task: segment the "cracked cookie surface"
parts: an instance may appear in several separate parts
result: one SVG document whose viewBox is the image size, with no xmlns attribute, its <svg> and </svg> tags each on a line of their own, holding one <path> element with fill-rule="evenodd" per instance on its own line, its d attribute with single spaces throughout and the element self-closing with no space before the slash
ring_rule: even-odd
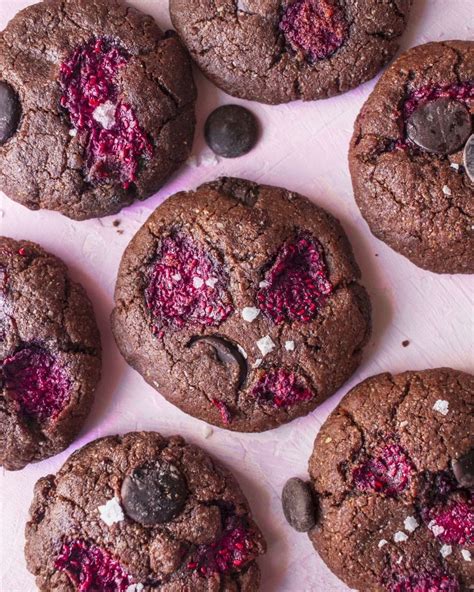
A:
<svg viewBox="0 0 474 592">
<path fill-rule="evenodd" d="M 407 0 L 185 0 L 170 0 L 170 10 L 173 23 L 197 64 L 208 78 L 232 96 L 273 104 L 282 103 L 299 99 L 310 100 L 325 98 L 348 91 L 371 78 L 391 59 L 398 49 L 400 37 L 405 29 L 412 2 Z"/>
<path fill-rule="evenodd" d="M 474 552 L 474 490 L 467 486 L 469 475 L 457 480 L 453 468 L 461 462 L 467 467 L 474 454 L 474 377 L 469 374 L 445 368 L 431 370 L 407 372 L 398 375 L 382 374 L 368 379 L 350 391 L 320 429 L 309 464 L 311 483 L 318 505 L 317 524 L 309 533 L 313 545 L 331 570 L 351 588 L 370 592 L 467 591 L 474 583 L 471 556 Z"/>
<path fill-rule="evenodd" d="M 167 438 L 153 432 L 138 432 L 95 440 L 73 454 L 56 474 L 40 479 L 36 485 L 26 532 L 26 556 L 28 568 L 36 577 L 38 590 L 64 592 L 104 590 L 112 592 L 133 592 L 158 590 L 165 592 L 255 592 L 259 589 L 260 573 L 256 559 L 265 552 L 265 541 L 251 515 L 247 501 L 231 473 L 219 465 L 202 450 L 175 436 Z"/>
<path fill-rule="evenodd" d="M 421 110 L 449 102 L 473 121 L 474 103 L 474 43 L 469 41 L 448 41 L 439 43 L 430 43 L 411 49 L 398 58 L 384 74 L 362 109 L 356 121 L 349 156 L 349 162 L 356 201 L 373 234 L 420 267 L 439 273 L 474 273 L 474 186 L 463 166 L 463 145 L 452 154 L 449 145 L 455 149 L 459 132 L 453 129 L 444 154 L 429 151 L 415 144 L 407 134 L 407 125 L 414 113 L 428 126 L 427 114 Z M 425 147 L 433 144 L 417 120 L 416 133 Z M 445 113 L 445 127 L 452 122 Z M 441 132 L 446 133 L 442 121 L 439 126 Z"/>
<path fill-rule="evenodd" d="M 170 401 L 187 413 L 211 423 L 236 431 L 264 431 L 307 414 L 337 390 L 357 368 L 370 333 L 370 304 L 366 291 L 358 282 L 360 273 L 347 238 L 338 221 L 303 197 L 283 189 L 260 185 L 241 179 L 223 178 L 190 192 L 182 192 L 170 198 L 153 213 L 129 244 L 122 259 L 116 287 L 112 326 L 116 341 L 124 357 L 147 381 Z"/>
<path fill-rule="evenodd" d="M 196 94 L 189 57 L 175 34 L 162 32 L 152 18 L 116 0 L 44 0 L 19 12 L 0 34 L 0 80 L 19 102 L 20 117 L 4 142 L 0 142 L 0 186 L 7 195 L 30 209 L 51 209 L 78 220 L 113 214 L 136 200 L 143 200 L 156 192 L 190 154 L 195 123 L 194 106 Z"/>
<path fill-rule="evenodd" d="M 64 263 L 34 243 L 0 237 L 0 465 L 11 470 L 21 469 L 28 463 L 42 460 L 62 451 L 74 440 L 83 425 L 92 405 L 95 389 L 100 378 L 101 358 L 100 338 L 91 304 L 83 287 L 70 280 Z"/>
</svg>

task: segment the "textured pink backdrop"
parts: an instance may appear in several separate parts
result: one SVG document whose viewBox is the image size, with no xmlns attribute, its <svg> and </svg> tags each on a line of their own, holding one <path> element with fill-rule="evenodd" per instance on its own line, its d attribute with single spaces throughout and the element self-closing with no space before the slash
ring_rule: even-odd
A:
<svg viewBox="0 0 474 592">
<path fill-rule="evenodd" d="M 199 122 L 194 151 L 198 161 L 186 166 L 155 196 L 112 217 L 78 223 L 51 212 L 32 212 L 0 195 L 0 225 L 2 234 L 36 241 L 68 262 L 72 276 L 84 284 L 92 298 L 101 329 L 104 349 L 103 377 L 94 409 L 78 441 L 62 455 L 15 473 L 0 473 L 0 591 L 5 592 L 30 592 L 36 589 L 23 559 L 24 527 L 35 481 L 42 476 L 56 471 L 73 450 L 97 437 L 134 430 L 157 430 L 166 434 L 179 433 L 211 452 L 236 473 L 269 543 L 268 555 L 260 562 L 263 572 L 262 592 L 341 592 L 348 589 L 333 576 L 314 552 L 306 536 L 291 531 L 285 524 L 278 500 L 283 483 L 294 474 L 304 477 L 314 437 L 325 418 L 351 386 L 368 376 L 383 371 L 400 371 L 445 365 L 472 372 L 474 325 L 472 310 L 473 277 L 439 276 L 420 270 L 371 236 L 353 201 L 347 162 L 347 149 L 355 116 L 374 85 L 372 81 L 349 93 L 327 101 L 271 107 L 251 103 L 247 105 L 259 116 L 264 134 L 257 148 L 250 154 L 235 161 L 214 160 L 203 145 L 202 124 L 207 114 L 216 106 L 233 100 L 198 75 L 199 95 L 198 110 Z M 172 193 L 196 186 L 221 174 L 245 177 L 263 183 L 279 185 L 303 193 L 340 218 L 353 244 L 374 309 L 374 332 L 360 370 L 338 394 L 309 416 L 284 427 L 259 435 L 236 434 L 216 429 L 210 439 L 204 439 L 204 423 L 187 416 L 171 406 L 126 365 L 116 349 L 108 323 L 117 268 L 125 246 L 153 209 Z M 415 0 L 411 21 L 402 43 L 405 48 L 432 40 L 473 39 L 472 0 Z M 129 3 L 154 15 L 164 28 L 169 25 L 167 0 L 135 0 Z M 0 30 L 19 9 L 31 3 L 31 0 L 0 0 Z M 123 234 L 118 234 L 112 222 L 119 218 Z M 403 348 L 400 342 L 408 338 L 410 346 Z"/>
</svg>

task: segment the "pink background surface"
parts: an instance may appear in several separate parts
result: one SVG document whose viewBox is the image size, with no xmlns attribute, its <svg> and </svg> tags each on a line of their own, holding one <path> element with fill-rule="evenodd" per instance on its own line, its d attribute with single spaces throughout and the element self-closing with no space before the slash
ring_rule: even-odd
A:
<svg viewBox="0 0 474 592">
<path fill-rule="evenodd" d="M 92 298 L 102 333 L 104 353 L 103 375 L 94 408 L 80 437 L 65 453 L 16 473 L 2 472 L 0 490 L 0 591 L 5 592 L 28 592 L 36 590 L 33 577 L 27 572 L 23 556 L 24 528 L 35 480 L 58 469 L 70 453 L 96 437 L 135 430 L 156 430 L 169 435 L 177 432 L 206 449 L 233 470 L 250 501 L 257 520 L 269 543 L 268 554 L 260 562 L 263 573 L 262 592 L 341 592 L 348 589 L 329 572 L 306 538 L 287 527 L 280 508 L 279 496 L 284 482 L 293 475 L 304 477 L 314 438 L 323 421 L 350 387 L 366 377 L 381 372 L 447 366 L 472 371 L 474 323 L 470 299 L 474 286 L 473 277 L 435 275 L 421 270 L 371 236 L 354 203 L 347 163 L 347 150 L 355 117 L 374 85 L 374 80 L 345 95 L 326 101 L 269 107 L 252 103 L 248 105 L 260 118 L 264 135 L 254 152 L 234 161 L 215 160 L 203 144 L 202 123 L 214 107 L 232 100 L 197 74 L 199 90 L 197 135 L 193 153 L 198 161 L 183 167 L 158 194 L 111 217 L 77 223 L 50 211 L 32 212 L 0 195 L 0 225 L 2 234 L 36 241 L 68 263 L 73 278 L 83 283 Z M 184 414 L 165 401 L 122 360 L 113 341 L 108 322 L 118 264 L 125 246 L 154 208 L 170 195 L 224 174 L 245 177 L 259 182 L 283 186 L 306 195 L 340 218 L 350 238 L 363 273 L 363 281 L 372 298 L 374 331 L 359 372 L 333 397 L 309 416 L 273 431 L 257 435 L 236 434 L 215 428 L 210 438 L 203 437 L 205 424 Z M 415 0 L 411 21 L 402 43 L 404 49 L 430 40 L 473 39 L 472 0 Z M 155 16 L 162 27 L 169 27 L 167 0 L 135 0 L 129 3 Z M 0 0 L 0 30 L 20 8 L 33 2 L 26 0 Z M 123 235 L 112 224 L 118 218 Z M 405 348 L 400 344 L 407 338 L 411 344 Z"/>
</svg>

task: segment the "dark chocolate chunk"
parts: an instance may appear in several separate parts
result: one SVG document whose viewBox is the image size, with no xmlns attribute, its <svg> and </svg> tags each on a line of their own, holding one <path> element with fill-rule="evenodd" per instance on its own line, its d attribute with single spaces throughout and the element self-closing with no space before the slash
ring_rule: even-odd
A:
<svg viewBox="0 0 474 592">
<path fill-rule="evenodd" d="M 140 524 L 147 526 L 169 522 L 181 512 L 188 496 L 188 491 L 185 479 L 176 467 L 166 462 L 158 462 L 146 464 L 135 469 L 123 482 L 121 491 L 122 503 L 128 516 Z"/>
<path fill-rule="evenodd" d="M 469 452 L 459 459 L 452 459 L 452 468 L 455 476 L 459 484 L 463 487 L 470 488 L 474 488 L 474 449 L 471 449 Z"/>
<path fill-rule="evenodd" d="M 4 144 L 14 133 L 16 130 L 19 122 L 21 110 L 18 96 L 10 85 L 0 80 L 0 145 Z"/>
<path fill-rule="evenodd" d="M 447 98 L 440 98 L 420 105 L 413 113 L 407 121 L 407 135 L 413 142 L 428 152 L 443 154 L 451 154 L 460 149 L 465 143 L 472 131 L 472 125 L 470 112 L 461 102 Z"/>
<path fill-rule="evenodd" d="M 464 166 L 467 173 L 470 179 L 474 182 L 474 134 L 471 135 L 466 144 L 464 150 Z"/>
<path fill-rule="evenodd" d="M 258 124 L 256 118 L 249 110 L 237 105 L 225 105 L 213 111 L 206 121 L 205 128 L 205 139 L 211 149 L 217 154 L 226 158 L 233 158 L 241 156 L 247 153 L 253 148 L 257 141 L 258 137 Z"/>
<path fill-rule="evenodd" d="M 190 346 L 191 347 L 197 343 L 202 342 L 209 344 L 215 351 L 218 360 L 225 365 L 231 366 L 236 365 L 239 369 L 238 389 L 245 382 L 248 370 L 245 358 L 236 345 L 220 336 L 205 336 L 203 337 L 196 337 L 191 341 Z"/>
<path fill-rule="evenodd" d="M 282 493 L 282 505 L 285 518 L 292 527 L 299 532 L 308 532 L 315 524 L 315 516 L 316 512 L 314 502 L 309 484 L 298 478 L 290 478 L 284 486 Z"/>
</svg>

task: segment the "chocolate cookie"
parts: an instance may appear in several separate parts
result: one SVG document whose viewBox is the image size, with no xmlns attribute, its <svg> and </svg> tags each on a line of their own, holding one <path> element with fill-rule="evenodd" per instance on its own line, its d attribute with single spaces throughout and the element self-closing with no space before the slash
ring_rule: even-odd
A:
<svg viewBox="0 0 474 592">
<path fill-rule="evenodd" d="M 233 96 L 273 104 L 282 103 L 299 99 L 310 100 L 325 98 L 348 91 L 371 78 L 392 58 L 399 46 L 399 39 L 406 25 L 413 0 L 222 0 L 170 0 L 170 10 L 173 23 L 200 68 L 215 84 Z"/>
<path fill-rule="evenodd" d="M 26 527 L 26 557 L 28 568 L 35 575 L 38 589 L 45 592 L 100 591 L 133 592 L 158 590 L 162 592 L 257 592 L 261 575 L 256 560 L 265 550 L 265 541 L 251 515 L 248 503 L 231 473 L 214 462 L 205 452 L 177 437 L 165 438 L 154 432 L 140 432 L 96 440 L 73 454 L 56 475 L 50 475 L 38 481 L 30 511 L 30 520 Z"/>
<path fill-rule="evenodd" d="M 259 185 L 240 179 L 224 178 L 190 192 L 177 194 L 156 209 L 128 246 L 122 259 L 116 288 L 112 327 L 119 348 L 129 364 L 170 401 L 187 413 L 211 423 L 236 431 L 261 431 L 273 428 L 311 411 L 339 388 L 357 368 L 370 332 L 370 304 L 364 288 L 358 283 L 359 271 L 343 229 L 335 219 L 305 198 L 284 189 Z"/>
<path fill-rule="evenodd" d="M 145 199 L 158 190 L 166 180 L 188 157 L 193 139 L 195 90 L 189 57 L 175 35 L 162 32 L 152 18 L 115 0 L 44 0 L 19 12 L 0 35 L 0 186 L 8 196 L 31 209 L 52 209 L 78 220 L 114 214 L 137 199 Z"/>
<path fill-rule="evenodd" d="M 332 571 L 352 588 L 366 592 L 466 591 L 474 585 L 472 557 L 474 550 L 474 484 L 473 464 L 474 446 L 474 376 L 448 368 L 404 373 L 399 375 L 381 374 L 362 382 L 345 397 L 320 430 L 309 465 L 309 471 L 314 494 L 319 500 L 316 526 L 308 533 L 316 549 Z"/>
<path fill-rule="evenodd" d="M 373 234 L 420 267 L 439 273 L 474 273 L 474 184 L 465 168 L 464 147 L 473 131 L 474 97 L 474 43 L 469 41 L 450 41 L 419 46 L 404 53 L 384 74 L 362 109 L 357 119 L 351 144 L 349 160 L 356 201 Z"/>
<path fill-rule="evenodd" d="M 64 263 L 34 243 L 0 237 L 0 466 L 10 470 L 22 469 L 26 464 L 47 458 L 64 450 L 74 439 L 82 427 L 92 405 L 95 389 L 100 377 L 101 359 L 100 338 L 91 304 L 83 288 L 69 279 Z"/>
</svg>

